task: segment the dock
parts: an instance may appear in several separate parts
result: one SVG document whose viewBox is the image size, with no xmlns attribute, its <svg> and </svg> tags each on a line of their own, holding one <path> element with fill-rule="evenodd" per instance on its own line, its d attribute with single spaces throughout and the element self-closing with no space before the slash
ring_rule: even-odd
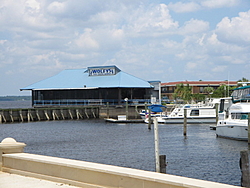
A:
<svg viewBox="0 0 250 188">
<path fill-rule="evenodd" d="M 68 120 L 72 119 L 73 120 L 84 119 L 99 118 L 99 107 L 95 106 L 96 107 L 87 106 L 89 107 L 71 107 L 43 108 L 33 108 L 11 109 L 0 109 L 0 123 L 5 123 L 24 122 L 39 121 L 60 120 Z"/>
<path fill-rule="evenodd" d="M 141 119 L 130 119 L 125 115 L 119 115 L 118 114 L 117 119 L 111 118 L 105 118 L 106 123 L 107 122 L 114 123 L 144 123 L 144 120 L 140 118 Z"/>
</svg>

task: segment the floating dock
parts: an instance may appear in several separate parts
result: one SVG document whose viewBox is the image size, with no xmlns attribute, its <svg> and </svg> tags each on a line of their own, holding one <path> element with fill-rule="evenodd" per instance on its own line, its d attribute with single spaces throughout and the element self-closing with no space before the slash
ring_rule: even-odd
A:
<svg viewBox="0 0 250 188">
<path fill-rule="evenodd" d="M 129 119 L 125 116 L 127 115 L 118 115 L 118 118 L 117 119 L 111 118 L 105 118 L 106 123 L 107 122 L 114 123 L 144 123 L 144 120 L 142 119 Z"/>
<path fill-rule="evenodd" d="M 106 122 L 115 123 L 144 123 L 144 120 L 142 119 L 135 119 L 125 120 L 121 120 L 110 118 L 109 119 L 105 119 Z"/>
</svg>

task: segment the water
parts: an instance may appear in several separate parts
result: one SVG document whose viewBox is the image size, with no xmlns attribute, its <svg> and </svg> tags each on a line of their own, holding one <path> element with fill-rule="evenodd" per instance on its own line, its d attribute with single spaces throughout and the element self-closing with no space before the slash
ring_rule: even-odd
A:
<svg viewBox="0 0 250 188">
<path fill-rule="evenodd" d="M 27 144 L 25 152 L 87 161 L 114 165 L 151 171 L 155 171 L 154 140 L 154 131 L 148 129 L 146 124 L 116 124 L 106 123 L 102 120 L 71 120 L 69 121 L 54 121 L 6 124 L 0 124 L 0 141 L 7 137 L 12 137 L 19 141 Z M 167 156 L 168 165 L 167 168 L 167 173 L 176 175 L 230 184 L 240 186 L 241 176 L 239 165 L 240 151 L 246 150 L 248 146 L 247 142 L 237 141 L 219 138 L 216 138 L 215 131 L 209 129 L 209 125 L 188 125 L 187 130 L 187 138 L 183 136 L 183 125 L 173 125 L 159 124 L 160 154 Z"/>
<path fill-rule="evenodd" d="M 24 100 L 25 101 L 0 101 L 0 109 L 3 108 L 1 109 L 12 108 L 30 108 L 32 107 L 31 102 L 32 101 L 28 101 Z"/>
</svg>

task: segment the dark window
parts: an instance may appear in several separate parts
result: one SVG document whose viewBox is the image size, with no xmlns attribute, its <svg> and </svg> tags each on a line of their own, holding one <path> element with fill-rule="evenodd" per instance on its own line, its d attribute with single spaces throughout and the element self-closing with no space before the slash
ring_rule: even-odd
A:
<svg viewBox="0 0 250 188">
<path fill-rule="evenodd" d="M 190 116 L 199 116 L 199 110 L 192 110 L 190 114 Z"/>
</svg>

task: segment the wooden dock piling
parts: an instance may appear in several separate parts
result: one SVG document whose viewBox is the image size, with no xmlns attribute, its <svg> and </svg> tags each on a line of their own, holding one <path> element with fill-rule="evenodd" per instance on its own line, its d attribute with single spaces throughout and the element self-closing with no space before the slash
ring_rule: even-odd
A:
<svg viewBox="0 0 250 188">
<path fill-rule="evenodd" d="M 248 113 L 248 145 L 250 145 L 250 113 Z"/>
<path fill-rule="evenodd" d="M 249 160 L 249 151 L 245 150 L 247 151 L 241 151 L 240 154 L 240 168 L 242 173 L 241 182 L 241 186 L 245 187 L 250 188 L 250 177 Z"/>
<path fill-rule="evenodd" d="M 167 165 L 166 159 L 166 155 L 162 155 L 158 156 L 160 157 L 160 173 L 166 173 L 166 163 Z"/>
<path fill-rule="evenodd" d="M 187 132 L 187 109 L 184 109 L 184 123 L 183 127 L 184 125 L 183 131 L 183 135 L 186 136 Z"/>
</svg>

